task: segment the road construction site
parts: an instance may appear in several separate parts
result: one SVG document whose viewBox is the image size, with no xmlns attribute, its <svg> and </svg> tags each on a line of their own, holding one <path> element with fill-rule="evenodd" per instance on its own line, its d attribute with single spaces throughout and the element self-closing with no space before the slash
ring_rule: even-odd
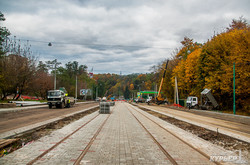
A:
<svg viewBox="0 0 250 165">
<path fill-rule="evenodd" d="M 99 114 L 99 103 L 78 104 L 74 107 L 63 109 L 36 108 L 19 111 L 4 112 L 0 114 L 1 118 L 0 136 L 6 141 L 9 139 L 20 139 L 13 143 L 21 145 L 18 149 L 14 149 L 12 153 L 6 154 L 0 159 L 0 164 L 225 164 L 246 163 L 250 161 L 249 155 L 250 149 L 249 137 L 250 135 L 249 130 L 250 118 L 238 116 L 223 116 L 223 114 L 206 111 L 197 111 L 193 110 L 187 111 L 170 109 L 164 106 L 157 106 L 142 104 L 129 104 L 125 102 L 116 102 L 116 105 L 110 107 L 110 113 L 106 114 Z M 7 151 L 14 148 L 11 143 L 0 149 Z M 15 134 L 6 134 L 14 131 L 18 132 L 18 129 L 25 130 Z M 204 136 L 195 133 L 200 129 Z M 30 127 L 40 123 L 40 127 Z M 193 129 L 186 129 L 189 124 Z M 210 139 L 217 139 L 216 143 Z M 54 124 L 49 124 L 49 119 Z M 229 140 L 222 140 L 229 137 Z"/>
</svg>

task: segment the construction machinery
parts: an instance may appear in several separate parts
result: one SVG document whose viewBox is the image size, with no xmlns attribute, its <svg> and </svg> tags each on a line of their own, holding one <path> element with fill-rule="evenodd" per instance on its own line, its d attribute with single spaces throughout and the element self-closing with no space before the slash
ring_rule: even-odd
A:
<svg viewBox="0 0 250 165">
<path fill-rule="evenodd" d="M 211 92 L 211 89 L 206 89 L 208 88 L 204 89 L 201 93 L 201 104 L 200 109 L 208 110 L 217 109 L 219 108 L 219 105 L 215 99 Z"/>
<path fill-rule="evenodd" d="M 61 108 L 68 107 L 68 108 L 74 105 L 75 104 L 75 100 L 74 97 L 68 97 L 67 91 L 66 91 L 64 87 L 60 88 L 58 89 L 60 90 L 49 90 L 47 96 L 47 103 L 49 106 L 49 108 L 53 108 L 51 107 L 56 106 L 56 108 Z"/>
<path fill-rule="evenodd" d="M 186 101 L 186 105 L 189 109 L 193 108 L 198 109 L 199 108 L 198 101 L 198 97 L 192 96 L 188 96 L 188 97 Z"/>
<path fill-rule="evenodd" d="M 193 108 L 198 109 L 207 110 L 218 109 L 219 106 L 217 102 L 213 96 L 211 92 L 211 89 L 206 89 L 208 88 L 204 89 L 201 93 L 201 97 L 200 106 L 198 104 L 198 98 L 194 96 L 189 96 L 187 99 L 186 104 L 189 109 Z"/>
<path fill-rule="evenodd" d="M 167 103 L 166 99 L 165 99 L 161 96 L 161 92 L 163 83 L 165 77 L 168 64 L 169 60 L 167 60 L 163 75 L 161 81 L 157 96 L 155 100 L 157 105 L 158 105 L 162 104 Z"/>
<path fill-rule="evenodd" d="M 162 104 L 167 103 L 167 100 L 162 97 L 161 92 L 164 79 L 166 75 L 166 72 L 169 60 L 167 60 L 163 74 L 160 84 L 158 92 L 156 98 L 152 98 L 152 99 L 147 101 L 148 105 L 152 102 L 157 104 L 158 105 Z"/>
</svg>

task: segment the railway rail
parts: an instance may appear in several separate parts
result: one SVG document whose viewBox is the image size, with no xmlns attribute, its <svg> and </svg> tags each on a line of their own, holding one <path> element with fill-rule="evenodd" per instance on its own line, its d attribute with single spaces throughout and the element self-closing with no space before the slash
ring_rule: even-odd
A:
<svg viewBox="0 0 250 165">
<path fill-rule="evenodd" d="M 171 110 L 167 108 L 163 107 L 146 106 L 138 105 L 139 108 L 147 110 L 161 114 L 168 117 L 172 118 L 192 124 L 199 127 L 202 127 L 215 132 L 219 131 L 219 133 L 226 135 L 245 142 L 250 143 L 250 133 L 249 129 L 250 123 L 250 118 L 248 117 L 236 116 L 222 114 L 210 113 L 200 114 L 201 112 L 198 114 L 182 111 Z"/>
<path fill-rule="evenodd" d="M 81 129 L 96 118 L 99 114 L 98 114 L 92 118 L 84 124 L 78 128 L 70 134 L 62 139 L 62 140 L 57 143 L 51 147 L 47 150 L 45 151 L 41 154 L 28 163 L 27 165 L 31 165 L 35 163 L 36 161 L 40 159 L 45 155 L 51 151 L 59 145 L 63 143 L 65 140 L 70 138 L 70 136 L 71 136 Z"/>
<path fill-rule="evenodd" d="M 168 153 L 160 143 L 160 141 L 159 143 L 150 132 L 142 123 L 129 109 L 130 108 L 127 108 L 129 111 L 134 117 L 138 122 L 145 130 L 150 136 L 153 140 L 158 146 L 160 149 L 166 156 L 171 162 L 173 165 L 177 165 L 177 163 L 173 157 Z"/>
<path fill-rule="evenodd" d="M 209 156 L 205 153 L 198 149 L 192 146 L 192 145 L 180 138 L 172 132 L 163 127 L 159 124 L 142 113 L 132 106 L 130 105 L 131 108 L 137 112 L 146 119 L 150 121 L 160 128 L 165 131 L 172 136 L 180 141 L 184 144 L 191 148 L 195 151 L 202 155 L 203 156 L 209 161 L 210 161 L 210 156 Z M 175 165 L 179 164 L 177 162 L 171 155 L 161 144 L 153 135 L 140 120 L 136 116 L 127 106 L 127 108 L 129 111 L 135 118 L 150 136 L 153 140 L 158 146 L 160 149 L 166 156 L 171 162 L 171 163 Z M 212 162 L 215 164 L 220 165 L 220 163 L 218 162 Z"/>
<path fill-rule="evenodd" d="M 31 165 L 38 161 L 39 160 L 44 156 L 57 147 L 61 144 L 63 144 L 64 141 L 68 139 L 74 134 L 84 127 L 92 121 L 96 119 L 100 114 L 98 114 L 96 115 L 85 123 L 68 135 L 54 145 L 49 148 L 49 149 L 45 151 L 35 158 L 28 163 L 27 164 L 27 165 Z M 88 151 L 91 146 L 100 132 L 103 127 L 110 116 L 110 113 L 105 120 L 93 136 L 89 142 L 86 146 L 85 148 L 76 160 L 75 159 L 74 165 L 79 165 L 81 161 L 85 155 Z"/>
<path fill-rule="evenodd" d="M 49 136 L 43 138 L 19 150 L 0 159 L 0 164 L 15 164 L 15 163 L 32 165 L 33 164 L 75 164 L 75 165 L 88 163 L 93 164 L 176 164 L 220 164 L 220 162 L 216 162 L 210 161 L 210 157 L 202 150 L 198 149 L 188 142 L 179 137 L 179 134 L 165 128 L 161 125 L 162 121 L 131 105 L 126 103 L 117 103 L 111 110 L 111 114 L 104 114 L 100 115 L 97 111 L 61 129 L 57 130 Z M 214 152 L 218 153 L 218 149 Z"/>
</svg>

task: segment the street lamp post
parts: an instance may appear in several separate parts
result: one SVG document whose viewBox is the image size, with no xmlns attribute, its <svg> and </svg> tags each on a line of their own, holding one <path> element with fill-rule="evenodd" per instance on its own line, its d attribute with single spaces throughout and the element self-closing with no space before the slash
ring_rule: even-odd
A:
<svg viewBox="0 0 250 165">
<path fill-rule="evenodd" d="M 54 80 L 54 90 L 56 90 L 56 69 L 57 69 L 55 64 L 54 75 L 55 73 Z"/>
<path fill-rule="evenodd" d="M 56 73 L 57 65 L 60 65 L 61 63 L 56 61 L 58 60 L 56 59 L 52 61 L 48 61 L 48 65 L 50 68 L 52 64 L 52 69 L 54 64 L 55 65 L 54 70 L 55 73 L 53 74 L 55 74 L 54 79 L 54 90 L 56 90 Z M 50 43 L 49 41 L 48 46 L 50 46 L 51 48 L 52 44 L 51 41 Z"/>
<path fill-rule="evenodd" d="M 75 96 L 75 102 L 77 102 L 77 73 L 76 75 L 76 83 Z"/>
<path fill-rule="evenodd" d="M 56 90 L 56 73 L 57 65 L 60 65 L 62 63 L 58 62 L 57 63 L 57 59 L 56 59 L 51 62 L 52 66 L 54 63 L 55 67 L 54 65 L 54 70 L 55 74 L 54 72 L 55 76 L 53 77 L 55 77 L 54 80 L 54 90 Z"/>
<path fill-rule="evenodd" d="M 98 97 L 98 85 L 96 88 L 96 100 Z"/>
<path fill-rule="evenodd" d="M 235 99 L 235 63 L 233 63 L 233 113 L 235 116 L 236 112 Z"/>
<path fill-rule="evenodd" d="M 57 66 L 61 64 L 59 61 L 58 63 L 56 58 L 55 60 L 46 62 L 48 67 L 51 69 L 54 69 L 54 90 L 56 90 L 56 74 Z"/>
</svg>

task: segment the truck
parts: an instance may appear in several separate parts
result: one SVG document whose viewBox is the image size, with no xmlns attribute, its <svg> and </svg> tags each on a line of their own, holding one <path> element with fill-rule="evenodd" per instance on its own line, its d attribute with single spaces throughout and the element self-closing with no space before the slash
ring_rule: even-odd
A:
<svg viewBox="0 0 250 165">
<path fill-rule="evenodd" d="M 201 104 L 200 109 L 208 110 L 217 109 L 219 108 L 219 105 L 213 96 L 211 92 L 211 89 L 206 89 L 208 88 L 204 89 L 201 93 Z"/>
<path fill-rule="evenodd" d="M 186 105 L 189 109 L 193 108 L 198 109 L 199 108 L 198 101 L 198 97 L 192 96 L 188 96 L 186 103 Z"/>
<path fill-rule="evenodd" d="M 189 109 L 192 108 L 206 110 L 218 109 L 219 107 L 219 105 L 213 96 L 211 92 L 211 89 L 206 89 L 208 88 L 204 89 L 201 93 L 201 97 L 200 106 L 198 103 L 198 97 L 192 96 L 190 96 L 187 98 L 186 105 Z"/>
<path fill-rule="evenodd" d="M 56 108 L 62 108 L 66 107 L 68 108 L 74 105 L 75 104 L 75 100 L 74 97 L 68 97 L 67 90 L 66 92 L 65 88 L 59 88 L 59 90 L 49 90 L 47 96 L 47 103 L 50 109 L 54 106 L 56 106 Z"/>
<path fill-rule="evenodd" d="M 146 100 L 145 102 L 148 104 L 150 104 L 151 101 L 152 103 L 152 96 L 149 96 Z"/>
</svg>

